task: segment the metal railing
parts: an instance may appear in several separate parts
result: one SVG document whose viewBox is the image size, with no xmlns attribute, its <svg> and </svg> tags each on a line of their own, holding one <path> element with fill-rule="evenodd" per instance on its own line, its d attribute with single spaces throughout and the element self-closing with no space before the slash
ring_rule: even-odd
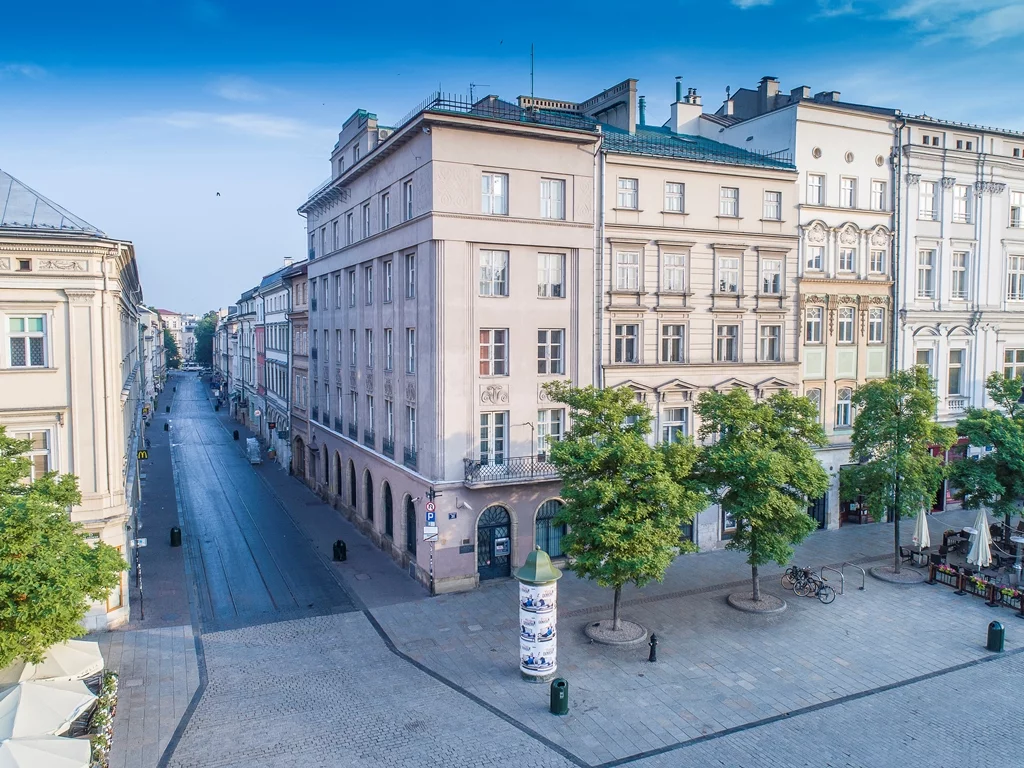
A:
<svg viewBox="0 0 1024 768">
<path fill-rule="evenodd" d="M 342 433 L 344 428 L 342 419 L 335 417 L 333 423 L 334 430 L 339 433 Z"/>
<path fill-rule="evenodd" d="M 406 447 L 403 451 L 403 462 L 405 466 L 411 469 L 417 469 L 417 452 L 413 449 Z"/>
<path fill-rule="evenodd" d="M 374 448 L 375 446 L 375 432 L 372 430 L 364 429 L 363 434 L 363 442 L 367 447 Z"/>
<path fill-rule="evenodd" d="M 331 420 L 329 412 L 325 410 L 322 413 L 321 423 L 325 426 L 330 427 Z"/>
<path fill-rule="evenodd" d="M 356 423 L 350 423 L 348 426 L 348 436 L 353 440 L 358 440 L 358 428 Z"/>
<path fill-rule="evenodd" d="M 313 420 L 318 421 L 319 419 L 319 410 L 317 406 L 312 406 L 311 411 L 311 416 Z"/>
<path fill-rule="evenodd" d="M 382 450 L 383 454 L 389 457 L 394 458 L 395 448 L 393 439 L 385 438 L 382 441 Z"/>
<path fill-rule="evenodd" d="M 461 94 L 444 93 L 437 91 L 426 98 L 403 117 L 394 127 L 397 130 L 413 120 L 416 116 L 425 111 L 468 115 L 514 122 L 539 124 L 572 129 L 596 132 L 597 121 L 584 115 L 556 110 L 541 109 L 536 107 L 524 108 L 512 103 L 498 99 L 490 100 L 485 97 L 474 101 Z"/>
<path fill-rule="evenodd" d="M 315 347 L 310 350 L 310 355 L 313 360 L 316 360 L 318 356 L 318 352 L 316 348 Z"/>
<path fill-rule="evenodd" d="M 313 311 L 317 311 L 317 300 L 315 297 L 311 297 L 310 302 L 311 310 Z"/>
<path fill-rule="evenodd" d="M 522 457 L 502 457 L 498 459 L 491 458 L 482 460 L 464 459 L 465 473 L 465 481 L 469 483 L 516 482 L 540 479 L 555 479 L 559 476 L 555 465 L 547 461 L 544 454 Z"/>
</svg>

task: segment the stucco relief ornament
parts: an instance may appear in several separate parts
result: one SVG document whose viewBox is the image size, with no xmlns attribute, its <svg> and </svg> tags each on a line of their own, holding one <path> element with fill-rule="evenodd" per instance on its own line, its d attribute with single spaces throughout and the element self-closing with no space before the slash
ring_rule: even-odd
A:
<svg viewBox="0 0 1024 768">
<path fill-rule="evenodd" d="M 406 387 L 406 400 L 415 403 L 416 401 L 416 391 L 415 384 L 411 382 L 407 382 Z"/>
<path fill-rule="evenodd" d="M 805 305 L 818 304 L 827 304 L 827 297 L 818 295 L 808 295 L 804 297 L 804 301 Z"/>
<path fill-rule="evenodd" d="M 84 262 L 74 260 L 62 259 L 48 259 L 39 261 L 39 269 L 53 269 L 63 271 L 86 271 L 86 266 Z"/>
<path fill-rule="evenodd" d="M 9 270 L 10 268 L 10 259 L 6 258 L 0 258 L 0 269 Z"/>
<path fill-rule="evenodd" d="M 820 224 L 815 224 L 808 230 L 807 237 L 808 242 L 817 244 L 825 242 L 826 238 L 826 233 L 824 227 Z"/>
<path fill-rule="evenodd" d="M 857 239 L 857 232 L 852 228 L 849 227 L 842 230 L 839 237 L 840 241 L 843 245 L 852 245 L 856 243 Z"/>
<path fill-rule="evenodd" d="M 538 402 L 544 403 L 551 402 L 551 398 L 547 391 L 545 390 L 543 385 L 538 385 L 538 391 L 537 396 Z"/>
<path fill-rule="evenodd" d="M 508 389 L 498 384 L 492 384 L 480 388 L 480 402 L 490 404 L 503 404 L 508 403 Z"/>
<path fill-rule="evenodd" d="M 355 370 L 350 370 L 349 375 L 349 382 L 351 388 L 355 389 L 357 384 L 357 375 Z"/>
<path fill-rule="evenodd" d="M 857 305 L 859 302 L 859 296 L 843 295 L 838 298 L 839 303 L 844 304 L 850 304 Z"/>
<path fill-rule="evenodd" d="M 872 234 L 871 240 L 871 244 L 877 246 L 883 246 L 888 244 L 889 238 L 888 234 L 884 230 L 878 229 Z"/>
<path fill-rule="evenodd" d="M 391 378 L 385 378 L 383 384 L 383 390 L 386 398 L 393 398 L 394 387 L 393 386 L 393 382 Z"/>
<path fill-rule="evenodd" d="M 921 178 L 921 174 L 907 173 L 906 176 L 906 182 L 908 186 L 915 186 L 919 183 Z"/>
</svg>

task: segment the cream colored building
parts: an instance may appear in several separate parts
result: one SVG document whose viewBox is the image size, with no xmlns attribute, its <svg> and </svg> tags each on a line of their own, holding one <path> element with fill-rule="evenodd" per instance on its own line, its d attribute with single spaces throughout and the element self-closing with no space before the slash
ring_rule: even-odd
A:
<svg viewBox="0 0 1024 768">
<path fill-rule="evenodd" d="M 139 498 L 137 447 L 140 443 L 144 378 L 140 356 L 140 313 L 142 293 L 132 244 L 108 236 L 0 170 L 0 324 L 4 336 L 0 354 L 0 421 L 10 433 L 32 438 L 33 474 L 51 471 L 78 476 L 83 502 L 71 511 L 72 519 L 83 525 L 88 539 L 105 541 L 129 557 L 127 526 L 137 507 Z M 92 606 L 85 623 L 91 629 L 115 627 L 129 619 L 127 583 L 125 575 L 105 603 Z"/>
</svg>

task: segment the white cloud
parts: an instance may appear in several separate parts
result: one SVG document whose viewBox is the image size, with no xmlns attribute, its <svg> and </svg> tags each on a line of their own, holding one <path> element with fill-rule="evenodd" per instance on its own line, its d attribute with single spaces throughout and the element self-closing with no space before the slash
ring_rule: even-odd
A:
<svg viewBox="0 0 1024 768">
<path fill-rule="evenodd" d="M 225 76 L 218 79 L 211 84 L 210 91 L 221 98 L 231 101 L 248 102 L 257 102 L 264 101 L 267 97 L 267 91 L 255 81 L 247 77 Z"/>
<path fill-rule="evenodd" d="M 155 122 L 186 130 L 221 128 L 253 136 L 274 139 L 287 139 L 316 136 L 321 136 L 325 130 L 292 118 L 262 113 L 220 113 L 196 111 L 178 111 L 138 118 L 148 122 Z"/>
<path fill-rule="evenodd" d="M 773 4 L 774 0 L 730 0 L 733 5 L 741 9 L 747 9 L 759 6 L 768 6 Z"/>
<path fill-rule="evenodd" d="M 888 7 L 886 15 L 888 19 L 910 22 L 923 36 L 923 42 L 934 43 L 957 39 L 966 40 L 978 46 L 984 46 L 1000 40 L 1024 36 L 1024 7 L 1019 0 L 975 0 L 970 4 L 955 3 L 948 0 L 906 0 L 895 7 Z"/>
<path fill-rule="evenodd" d="M 41 67 L 32 64 L 14 63 L 0 64 L 0 78 L 7 76 L 17 76 L 32 79 L 42 78 L 46 75 L 46 71 Z"/>
<path fill-rule="evenodd" d="M 854 7 L 853 0 L 817 0 L 818 10 L 817 16 L 827 18 L 857 13 L 857 8 Z"/>
</svg>

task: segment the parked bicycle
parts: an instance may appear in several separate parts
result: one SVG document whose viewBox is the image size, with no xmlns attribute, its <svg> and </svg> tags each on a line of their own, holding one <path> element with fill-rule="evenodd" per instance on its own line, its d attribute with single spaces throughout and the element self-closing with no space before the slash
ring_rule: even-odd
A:
<svg viewBox="0 0 1024 768">
<path fill-rule="evenodd" d="M 811 576 L 812 570 L 808 568 L 801 568 L 797 566 L 789 566 L 781 578 L 782 586 L 787 589 L 793 590 L 797 584 L 802 582 Z"/>
<path fill-rule="evenodd" d="M 797 583 L 794 588 L 794 592 L 799 596 L 813 597 L 817 597 L 821 603 L 828 604 L 834 601 L 836 594 L 834 588 L 827 584 L 825 579 L 811 572 L 807 578 Z"/>
</svg>

